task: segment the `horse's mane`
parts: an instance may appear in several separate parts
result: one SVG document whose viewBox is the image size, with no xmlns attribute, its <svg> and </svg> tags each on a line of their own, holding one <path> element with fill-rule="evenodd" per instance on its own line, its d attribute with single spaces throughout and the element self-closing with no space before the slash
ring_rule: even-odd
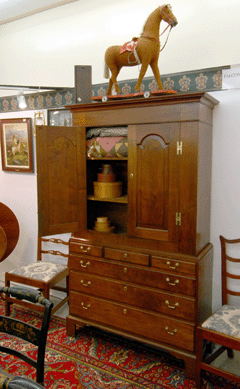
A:
<svg viewBox="0 0 240 389">
<path fill-rule="evenodd" d="M 164 4 L 164 5 L 157 7 L 159 8 L 156 8 L 161 10 L 165 7 L 168 7 L 171 11 L 172 9 L 172 8 L 171 4 Z M 142 35 L 144 30 L 144 28 L 148 19 L 150 15 L 149 15 L 146 20 L 143 26 L 142 31 L 140 35 Z"/>
</svg>

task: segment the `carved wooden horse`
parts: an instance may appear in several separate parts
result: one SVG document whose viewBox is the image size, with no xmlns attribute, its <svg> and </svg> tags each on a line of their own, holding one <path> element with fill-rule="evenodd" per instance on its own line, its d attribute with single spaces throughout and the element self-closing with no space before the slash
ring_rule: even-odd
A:
<svg viewBox="0 0 240 389">
<path fill-rule="evenodd" d="M 134 66 L 140 63 L 142 64 L 138 80 L 134 90 L 140 91 L 141 83 L 149 65 L 150 64 L 158 86 L 159 90 L 164 89 L 161 80 L 158 65 L 158 61 L 160 49 L 159 33 L 160 23 L 163 19 L 172 27 L 176 26 L 178 22 L 171 10 L 171 6 L 168 4 L 159 7 L 152 12 L 148 18 L 143 28 L 143 32 L 139 38 L 133 38 L 133 43 L 137 42 L 136 48 L 131 52 L 127 51 L 120 53 L 122 46 L 112 46 L 107 49 L 105 55 L 105 78 L 109 78 L 109 68 L 112 74 L 108 85 L 107 95 L 110 95 L 112 90 L 112 86 L 115 85 L 115 92 L 121 92 L 117 83 L 117 77 L 120 71 L 123 66 Z"/>
</svg>

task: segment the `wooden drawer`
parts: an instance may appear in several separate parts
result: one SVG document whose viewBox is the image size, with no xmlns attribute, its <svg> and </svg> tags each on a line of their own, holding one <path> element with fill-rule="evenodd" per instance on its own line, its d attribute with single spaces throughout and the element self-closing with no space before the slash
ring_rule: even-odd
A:
<svg viewBox="0 0 240 389">
<path fill-rule="evenodd" d="M 194 263 L 181 261 L 162 257 L 152 256 L 151 259 L 151 263 L 152 267 L 161 269 L 167 271 L 187 274 L 191 276 L 195 276 L 196 272 L 196 264 Z"/>
<path fill-rule="evenodd" d="M 110 327 L 117 328 L 142 337 L 170 344 L 190 351 L 194 351 L 194 325 L 189 323 L 151 312 L 145 311 L 125 305 L 112 302 L 91 296 L 82 294 L 78 292 L 70 292 L 70 315 L 76 316 L 82 319 L 93 321 L 93 324 L 102 323 Z"/>
<path fill-rule="evenodd" d="M 147 310 L 161 313 L 176 317 L 182 318 L 191 321 L 195 321 L 195 299 L 193 298 L 182 297 L 174 294 L 170 294 L 162 292 L 156 289 L 142 287 L 131 284 L 92 275 L 71 270 L 69 280 L 69 286 L 71 291 L 73 290 L 116 301 L 121 302 Z"/>
<path fill-rule="evenodd" d="M 102 257 L 103 250 L 101 246 L 98 246 L 86 244 L 82 244 L 71 242 L 70 241 L 69 251 L 71 252 L 83 254 L 85 255 L 85 254 L 98 257 Z"/>
<path fill-rule="evenodd" d="M 131 263 L 148 266 L 149 264 L 149 255 L 145 254 L 127 251 L 120 250 L 109 248 L 105 248 L 104 253 L 104 257 L 110 259 Z"/>
<path fill-rule="evenodd" d="M 158 271 L 148 268 L 144 268 L 131 265 L 126 265 L 106 260 L 95 259 L 91 257 L 70 256 L 68 263 L 70 269 L 81 270 L 79 271 L 103 276 L 132 283 L 151 287 L 169 291 L 173 293 L 191 296 L 195 296 L 196 290 L 196 280 L 189 277 L 181 276 Z"/>
</svg>

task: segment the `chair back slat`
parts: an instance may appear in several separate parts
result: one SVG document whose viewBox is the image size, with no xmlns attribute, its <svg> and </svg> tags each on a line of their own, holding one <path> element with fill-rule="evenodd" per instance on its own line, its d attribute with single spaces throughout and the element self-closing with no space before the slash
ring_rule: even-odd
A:
<svg viewBox="0 0 240 389">
<path fill-rule="evenodd" d="M 44 254 L 49 254 L 53 255 L 57 256 L 56 255 L 68 258 L 70 256 L 67 254 L 65 254 L 59 251 L 49 250 L 41 250 L 41 253 Z"/>
<path fill-rule="evenodd" d="M 227 239 L 220 235 L 221 249 L 222 273 L 222 305 L 229 304 L 229 296 L 240 296 L 240 283 L 236 282 L 240 279 L 240 260 L 239 256 L 240 250 L 240 239 Z M 236 257 L 232 257 L 232 252 L 235 248 L 234 245 L 236 245 Z M 231 255 L 229 255 L 229 251 L 231 251 Z M 240 301 L 239 304 L 240 307 Z"/>
<path fill-rule="evenodd" d="M 229 261 L 237 263 L 240 263 L 240 258 L 235 258 L 231 257 L 228 255 L 226 255 L 226 260 Z"/>
<path fill-rule="evenodd" d="M 0 315 L 0 331 L 4 333 L 12 335 L 22 339 L 37 346 L 39 345 L 40 335 L 40 329 L 36 328 L 33 326 L 29 324 L 23 323 L 23 322 L 13 318 Z"/>
<path fill-rule="evenodd" d="M 240 292 L 229 290 L 231 289 L 228 289 L 226 290 L 227 294 L 234 296 L 240 296 Z"/>
<path fill-rule="evenodd" d="M 38 249 L 37 260 L 40 261 L 42 260 L 42 254 L 47 254 L 56 256 L 60 256 L 66 258 L 70 257 L 69 256 L 69 254 L 64 253 L 59 250 L 47 249 L 43 249 L 43 243 L 47 243 L 60 244 L 65 246 L 69 246 L 69 241 L 63 241 L 62 239 L 56 238 L 51 237 L 51 238 L 42 237 L 38 237 Z"/>
<path fill-rule="evenodd" d="M 240 280 L 240 275 L 237 275 L 232 273 L 226 272 L 226 276 L 227 278 L 236 279 Z"/>
</svg>

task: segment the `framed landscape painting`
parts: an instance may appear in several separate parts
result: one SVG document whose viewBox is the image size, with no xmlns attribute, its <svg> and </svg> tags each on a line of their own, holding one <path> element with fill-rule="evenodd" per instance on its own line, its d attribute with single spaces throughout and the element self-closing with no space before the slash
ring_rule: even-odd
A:
<svg viewBox="0 0 240 389">
<path fill-rule="evenodd" d="M 25 172 L 33 172 L 32 153 L 31 121 L 31 118 L 22 118 L 18 119 L 4 119 L 0 120 L 1 140 L 2 168 L 2 170 L 6 171 Z"/>
</svg>

